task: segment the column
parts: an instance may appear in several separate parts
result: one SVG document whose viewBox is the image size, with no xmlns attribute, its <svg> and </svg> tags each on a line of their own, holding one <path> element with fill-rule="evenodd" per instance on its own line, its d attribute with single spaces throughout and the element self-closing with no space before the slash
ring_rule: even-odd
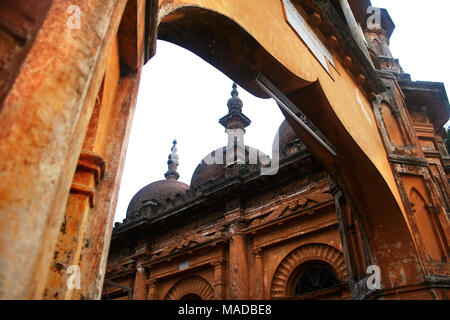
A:
<svg viewBox="0 0 450 320">
<path fill-rule="evenodd" d="M 138 262 L 136 269 L 136 273 L 133 291 L 133 300 L 146 300 L 147 296 L 147 280 L 148 274 L 146 269 L 142 264 Z"/>
<path fill-rule="evenodd" d="M 259 300 L 264 300 L 264 290 L 265 292 L 264 283 L 264 274 L 262 256 L 262 252 L 261 248 L 256 248 L 258 249 L 254 250 L 255 260 L 256 281 L 256 299 Z"/>
<path fill-rule="evenodd" d="M 147 300 L 158 300 L 157 284 L 157 280 L 155 279 L 151 279 L 147 281 L 148 287 L 148 291 Z"/>
<path fill-rule="evenodd" d="M 101 115 L 103 121 L 98 131 L 100 136 L 96 139 L 98 147 L 106 162 L 106 170 L 101 182 L 96 189 L 96 205 L 92 208 L 88 217 L 85 235 L 85 241 L 86 245 L 82 248 L 80 265 L 83 281 L 90 285 L 82 287 L 81 294 L 87 299 L 100 299 L 101 291 L 107 263 L 109 244 L 113 228 L 115 209 L 118 196 L 120 181 L 124 163 L 127 143 L 129 136 L 139 83 L 141 69 L 140 65 L 143 58 L 144 24 L 139 24 L 136 29 L 132 28 L 128 30 L 124 27 L 119 29 L 115 40 L 119 50 L 115 50 L 111 56 L 110 63 L 116 66 L 120 66 L 120 73 L 111 73 L 110 81 L 105 79 L 105 88 L 110 85 L 111 90 L 105 90 L 104 101 L 108 101 L 108 107 Z M 137 21 L 143 21 L 145 16 L 145 9 L 146 1 L 128 1 L 122 21 L 121 26 L 133 25 L 133 18 Z M 138 68 L 137 72 L 127 72 L 134 69 L 128 61 L 128 67 L 122 68 L 124 62 L 129 60 L 125 57 L 124 46 L 127 47 L 127 52 L 135 51 L 138 55 L 136 62 Z M 129 43 L 132 35 L 136 38 L 136 43 Z M 127 70 L 126 76 L 122 73 Z M 115 67 L 110 70 L 117 70 Z"/>
<path fill-rule="evenodd" d="M 363 242 L 360 226 L 355 226 L 356 221 L 352 221 L 352 214 L 350 205 L 346 200 L 342 193 L 330 177 L 330 189 L 335 201 L 335 208 L 338 221 L 338 225 L 343 254 L 345 262 L 347 275 L 352 298 L 355 299 L 362 299 L 370 293 L 366 285 L 366 267 L 370 258 L 370 254 L 368 246 L 364 247 L 364 240 Z"/>
<path fill-rule="evenodd" d="M 42 299 L 59 231 L 63 221 L 73 177 L 98 90 L 103 76 L 105 61 L 112 45 L 114 30 L 118 28 L 126 1 L 78 1 L 82 14 L 82 27 L 78 30 L 68 30 L 66 10 L 73 2 L 64 0 L 53 0 L 18 75 L 5 97 L 0 118 L 0 148 L 1 170 L 0 203 L 1 211 L 0 234 L 0 271 L 4 277 L 0 284 L 0 299 Z"/>
<path fill-rule="evenodd" d="M 230 300 L 245 300 L 249 298 L 249 281 L 248 272 L 247 249 L 247 245 L 246 236 L 241 232 L 242 226 L 239 224 L 233 224 L 230 228 L 230 232 L 231 236 L 229 252 L 229 264 L 230 272 L 229 270 L 230 282 Z"/>
<path fill-rule="evenodd" d="M 70 275 L 68 272 L 70 266 L 79 266 L 81 250 L 83 243 L 85 227 L 89 212 L 95 201 L 95 187 L 99 182 L 105 167 L 104 161 L 101 156 L 89 150 L 83 148 L 72 184 L 63 223 L 60 229 L 51 266 L 49 272 L 46 284 L 46 289 L 44 295 L 44 299 L 71 299 L 73 292 L 81 288 L 70 286 L 66 283 Z M 73 268 L 71 272 L 79 272 Z"/>
<path fill-rule="evenodd" d="M 225 264 L 224 259 L 220 259 L 211 264 L 214 266 L 214 282 L 215 298 L 218 300 L 225 300 L 226 298 L 226 293 L 225 291 L 226 285 Z"/>
</svg>

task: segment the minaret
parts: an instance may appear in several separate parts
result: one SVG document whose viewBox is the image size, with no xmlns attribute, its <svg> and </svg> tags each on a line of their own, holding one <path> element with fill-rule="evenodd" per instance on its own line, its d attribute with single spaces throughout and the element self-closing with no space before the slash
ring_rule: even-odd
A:
<svg viewBox="0 0 450 320">
<path fill-rule="evenodd" d="M 237 90 L 237 85 L 233 82 L 231 94 L 231 98 L 228 100 L 227 105 L 229 110 L 228 114 L 221 118 L 218 122 L 222 125 L 227 129 L 241 129 L 245 132 L 244 128 L 251 124 L 251 120 L 242 113 L 243 102 L 238 96 L 239 94 Z"/>
<path fill-rule="evenodd" d="M 228 135 L 228 141 L 226 149 L 226 162 L 227 166 L 234 164 L 234 163 L 241 164 L 245 164 L 245 147 L 244 140 L 245 128 L 250 125 L 251 121 L 249 118 L 242 113 L 243 102 L 238 96 L 237 86 L 234 82 L 232 86 L 231 97 L 227 103 L 229 111 L 228 114 L 223 117 L 219 120 L 219 123 L 224 126 Z"/>
<path fill-rule="evenodd" d="M 167 162 L 168 166 L 168 170 L 165 174 L 165 178 L 168 180 L 178 180 L 179 176 L 179 172 L 178 174 L 177 169 L 179 163 L 178 160 L 179 158 L 177 153 L 177 149 L 176 147 L 177 143 L 176 139 L 174 140 L 173 141 L 173 145 L 171 149 L 171 153 L 168 157 L 168 161 Z"/>
</svg>

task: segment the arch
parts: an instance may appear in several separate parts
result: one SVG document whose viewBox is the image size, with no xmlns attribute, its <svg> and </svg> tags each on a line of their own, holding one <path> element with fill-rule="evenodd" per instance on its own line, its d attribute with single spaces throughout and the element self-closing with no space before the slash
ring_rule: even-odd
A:
<svg viewBox="0 0 450 320">
<path fill-rule="evenodd" d="M 283 27 L 282 23 L 274 22 L 277 13 L 270 7 L 260 8 L 261 4 L 255 1 L 214 1 L 204 0 L 192 1 L 196 6 L 206 5 L 211 9 L 185 15 L 186 11 L 174 16 L 169 7 L 182 1 L 168 0 L 155 3 L 155 8 L 170 19 L 162 19 L 160 34 L 169 40 L 191 50 L 226 73 L 253 94 L 263 96 L 250 77 L 254 69 L 261 70 L 295 103 L 302 106 L 306 115 L 329 137 L 339 150 L 339 157 L 334 164 L 325 157 L 309 138 L 302 139 L 315 156 L 321 159 L 330 173 L 353 201 L 371 240 L 376 263 L 381 266 L 385 284 L 392 284 L 404 269 L 391 261 L 414 260 L 417 255 L 403 215 L 405 212 L 392 171 L 375 130 L 369 131 L 363 126 L 361 109 L 367 111 L 370 106 L 363 95 L 356 105 L 350 89 L 355 87 L 351 75 L 343 69 L 331 79 L 319 68 L 315 70 L 309 65 L 315 61 L 308 58 L 300 40 L 280 41 L 286 28 L 279 30 L 272 27 Z M 13 236 L 27 234 L 31 240 L 17 242 L 16 247 L 37 253 L 29 258 L 33 261 L 14 278 L 8 278 L 5 285 L 0 286 L 6 297 L 39 297 L 46 277 L 42 277 L 48 268 L 54 236 L 43 236 L 57 233 L 65 206 L 66 194 L 70 188 L 76 164 L 88 124 L 93 100 L 102 75 L 103 58 L 112 45 L 114 35 L 103 27 L 117 25 L 111 22 L 118 17 L 121 3 L 109 2 L 99 5 L 86 6 L 85 20 L 94 27 L 85 29 L 82 37 L 75 38 L 67 31 L 53 49 L 53 56 L 67 58 L 51 66 L 53 78 L 47 79 L 48 71 L 36 73 L 42 59 L 28 59 L 8 96 L 4 109 L 11 111 L 1 119 L 6 128 L 19 128 L 2 143 L 2 150 L 25 150 L 12 157 L 4 157 L 18 169 L 5 173 L 5 179 L 9 181 L 7 197 L 1 200 L 13 222 L 25 221 L 14 235 L 9 230 L 10 223 L 2 226 L 2 233 Z M 104 154 L 109 174 L 98 188 L 96 197 L 99 201 L 89 216 L 87 229 L 99 243 L 83 255 L 81 262 L 89 265 L 86 277 L 88 283 L 100 284 L 107 255 L 104 246 L 110 239 L 109 227 L 114 208 L 109 202 L 114 202 L 120 181 L 121 162 L 124 158 L 133 108 L 138 86 L 138 75 L 131 72 L 121 80 L 113 110 L 122 112 L 112 113 L 106 134 L 111 138 L 109 151 Z M 34 58 L 44 48 L 57 28 L 66 24 L 66 17 L 58 14 L 60 8 L 52 6 L 42 27 L 30 52 Z M 22 108 L 32 115 L 38 110 L 54 116 L 43 119 L 27 139 L 19 139 L 28 127 L 19 125 L 24 119 L 22 113 L 11 114 Z M 58 155 L 58 161 L 48 162 L 53 174 L 45 176 L 35 174 L 41 168 L 32 161 L 21 161 L 44 153 Z M 21 93 L 30 85 L 23 79 L 32 79 L 35 84 L 46 78 L 46 84 L 53 83 L 81 65 L 85 66 L 69 76 L 64 87 L 51 87 L 51 96 L 47 85 L 38 86 L 24 97 Z M 22 190 L 24 180 L 31 190 L 46 190 L 45 201 L 16 201 L 16 191 Z M 21 265 L 15 257 L 13 248 L 1 255 L 8 263 L 5 274 Z M 133 43 L 131 37 L 125 37 L 122 46 L 142 53 L 142 45 Z M 66 103 L 45 109 L 46 99 L 57 100 Z M 216 19 L 210 19 L 215 28 L 206 28 L 200 23 L 215 15 Z M 139 26 L 146 25 L 144 11 L 139 9 Z M 293 61 L 292 72 L 282 65 L 282 59 Z M 259 20 L 248 19 L 247 8 L 259 15 Z M 17 212 L 29 212 L 30 205 L 37 209 L 32 216 L 25 214 L 17 216 Z M 60 119 L 81 115 L 68 125 Z M 147 40 L 154 40 L 154 30 L 146 29 Z M 300 50 L 287 50 L 282 45 L 290 46 L 294 42 Z M 279 5 L 282 1 L 266 1 L 265 5 Z M 273 16 L 273 20 L 261 19 L 261 13 Z M 422 279 L 423 271 L 413 271 L 417 279 Z M 66 45 L 74 49 L 74 55 L 67 55 Z M 240 22 L 233 21 L 238 11 L 242 12 Z M 320 80 L 307 87 L 307 83 L 316 80 L 316 71 Z M 95 54 L 85 55 L 86 48 L 92 49 Z M 178 38 L 173 26 L 181 28 Z M 89 291 L 99 292 L 99 288 L 93 286 Z M 299 134 L 304 133 L 301 129 L 293 128 Z M 271 27 L 275 33 L 265 33 Z M 40 144 L 33 144 L 34 139 L 39 139 Z M 231 18 L 223 17 L 219 12 L 226 14 Z M 259 37 L 261 45 L 252 36 Z M 272 44 L 263 43 L 262 37 Z M 90 292 L 87 297 L 98 295 Z M 359 129 L 369 135 L 358 133 Z M 247 28 L 253 24 L 253 31 Z"/>
<path fill-rule="evenodd" d="M 164 300 L 181 300 L 185 297 L 192 297 L 196 296 L 204 300 L 211 300 L 215 297 L 214 291 L 210 284 L 203 278 L 199 276 L 192 276 L 182 279 L 175 283 L 165 296 Z"/>
<path fill-rule="evenodd" d="M 318 291 L 334 287 L 340 284 L 334 270 L 330 265 L 321 261 L 313 260 L 301 264 L 291 276 L 288 283 L 287 292 L 291 295 L 299 295 Z"/>
<path fill-rule="evenodd" d="M 333 270 L 338 280 L 342 283 L 347 282 L 347 277 L 344 257 L 341 251 L 331 246 L 324 244 L 314 243 L 299 247 L 290 252 L 279 264 L 272 278 L 270 290 L 270 295 L 271 299 L 281 298 L 290 295 L 289 290 L 289 285 L 292 277 L 300 265 L 313 261 L 317 261 L 328 264 Z"/>
<path fill-rule="evenodd" d="M 437 235 L 437 231 L 434 227 L 427 209 L 429 203 L 421 193 L 416 187 L 412 187 L 410 192 L 409 197 L 416 222 L 418 229 L 428 253 L 432 259 L 436 261 L 440 261 L 444 255 L 444 253 L 439 243 L 439 239 Z"/>
<path fill-rule="evenodd" d="M 231 2 L 221 3 L 199 0 L 193 4 L 168 1 L 162 4 L 159 11 L 158 38 L 178 45 L 194 53 L 224 73 L 252 94 L 262 98 L 269 98 L 254 82 L 255 74 L 259 70 L 302 111 L 337 148 L 339 156 L 333 157 L 308 134 L 292 117 L 284 113 L 288 122 L 310 151 L 322 164 L 339 186 L 346 198 L 352 205 L 370 239 L 370 250 L 376 263 L 383 266 L 382 271 L 383 283 L 392 284 L 391 275 L 402 273 L 401 266 L 389 262 L 398 259 L 407 259 L 418 255 L 405 216 L 404 203 L 373 114 L 374 106 L 352 75 L 340 64 L 336 63 L 336 69 L 330 68 L 332 76 L 323 69 L 297 36 L 291 34 L 291 27 L 276 36 L 264 37 L 265 32 L 272 34 L 271 26 L 285 27 L 284 15 L 271 15 L 271 24 L 264 23 L 268 10 L 255 10 L 256 16 L 250 21 L 240 6 Z M 282 14 L 281 2 L 268 1 L 267 6 Z M 377 81 L 375 76 L 374 84 L 380 92 L 385 87 L 376 85 Z M 295 60 L 293 54 L 285 54 L 291 49 L 296 52 Z M 283 46 L 279 46 L 281 38 L 285 40 Z M 389 244 L 391 251 L 384 250 Z M 402 247 L 394 246 L 402 242 Z"/>
<path fill-rule="evenodd" d="M 183 296 L 182 296 L 180 300 L 202 300 L 202 299 L 199 295 L 192 293 L 188 294 L 187 294 Z"/>
<path fill-rule="evenodd" d="M 380 104 L 380 108 L 382 117 L 386 131 L 392 144 L 396 146 L 404 146 L 405 142 L 398 121 L 394 115 L 391 106 L 387 102 L 383 101 Z"/>
<path fill-rule="evenodd" d="M 296 69 L 296 74 L 290 70 L 259 43 L 245 28 L 229 17 L 221 13 L 200 6 L 182 5 L 175 7 L 171 5 L 169 9 L 160 11 L 158 30 L 158 38 L 178 45 L 194 53 L 234 80 L 242 87 L 256 96 L 262 98 L 270 98 L 254 81 L 256 71 L 260 71 L 271 76 L 272 80 L 283 87 L 287 87 L 291 90 L 304 87 L 317 79 L 310 71 L 311 66 L 305 61 L 302 67 L 306 71 Z"/>
</svg>

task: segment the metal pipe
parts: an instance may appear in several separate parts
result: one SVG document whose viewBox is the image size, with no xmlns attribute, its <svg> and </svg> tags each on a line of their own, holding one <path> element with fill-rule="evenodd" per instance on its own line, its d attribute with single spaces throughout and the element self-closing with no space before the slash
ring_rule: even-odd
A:
<svg viewBox="0 0 450 320">
<path fill-rule="evenodd" d="M 339 0 L 340 4 L 351 33 L 353 37 L 369 61 L 371 64 L 372 62 L 369 52 L 367 48 L 365 37 L 355 18 L 352 10 L 347 0 Z"/>
<path fill-rule="evenodd" d="M 300 125 L 317 141 L 331 154 L 336 157 L 337 155 L 336 148 L 330 143 L 325 142 L 322 138 L 317 135 L 305 122 L 298 117 L 296 113 L 303 114 L 295 105 L 260 72 L 258 72 L 255 80 L 260 87 L 280 105 L 289 115 L 293 117 L 296 122 Z"/>
</svg>

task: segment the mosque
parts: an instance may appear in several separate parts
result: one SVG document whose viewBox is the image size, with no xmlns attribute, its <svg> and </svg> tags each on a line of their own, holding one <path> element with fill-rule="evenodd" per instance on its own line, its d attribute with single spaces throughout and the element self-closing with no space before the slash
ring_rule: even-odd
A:
<svg viewBox="0 0 450 320">
<path fill-rule="evenodd" d="M 165 179 L 153 182 L 141 189 L 131 200 L 123 223 L 116 223 L 113 233 L 102 299 L 304 299 L 309 298 L 346 299 L 350 297 L 333 192 L 333 184 L 326 172 L 309 152 L 285 120 L 280 126 L 274 141 L 275 150 L 279 150 L 278 171 L 276 175 L 263 175 L 261 170 L 270 166 L 264 153 L 249 146 L 239 146 L 238 137 L 233 135 L 226 146 L 213 151 L 200 162 L 193 174 L 190 185 L 178 181 L 180 174 L 177 169 L 179 159 L 175 140 L 168 161 L 168 170 L 164 175 Z M 218 121 L 227 131 L 242 132 L 251 122 L 242 112 L 243 104 L 234 85 L 228 104 L 229 113 Z M 365 241 L 353 216 L 352 241 L 358 246 L 359 254 L 364 254 L 361 242 Z M 361 277 L 365 276 L 365 266 L 360 266 Z M 210 158 L 219 159 L 216 163 L 207 162 Z M 239 159 L 239 147 L 245 157 Z M 251 161 L 256 154 L 258 161 Z"/>
</svg>

